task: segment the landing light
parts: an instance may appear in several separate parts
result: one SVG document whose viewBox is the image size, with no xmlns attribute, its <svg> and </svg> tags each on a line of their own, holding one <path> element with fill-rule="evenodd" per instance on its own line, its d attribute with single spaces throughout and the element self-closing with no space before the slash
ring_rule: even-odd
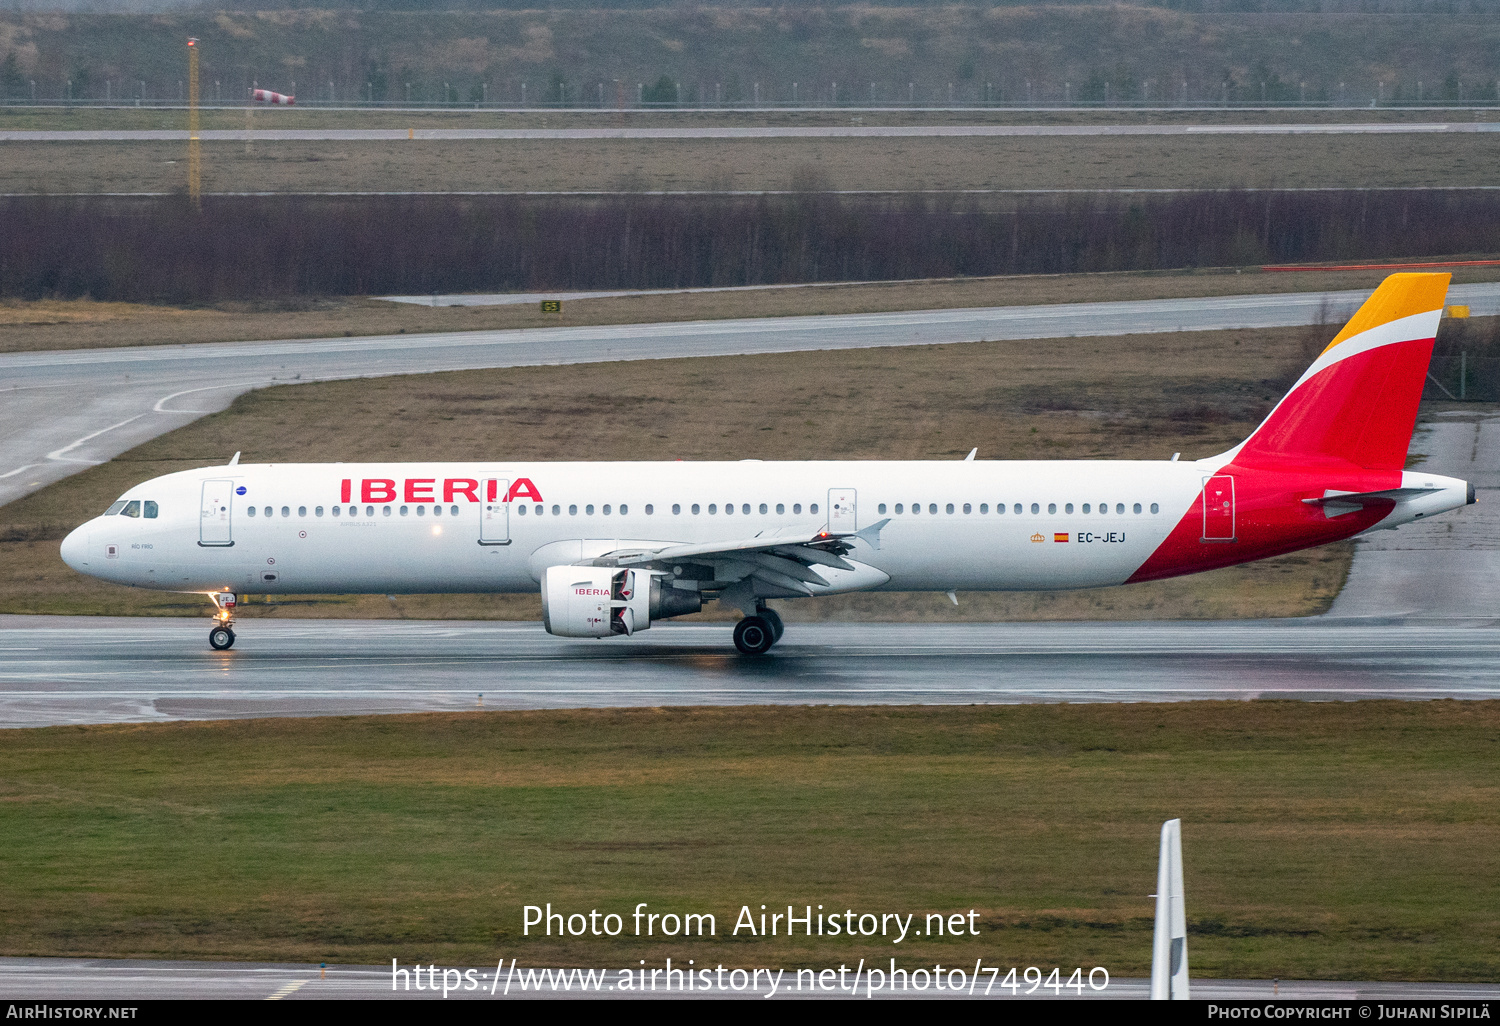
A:
<svg viewBox="0 0 1500 1026">
<path fill-rule="evenodd" d="M 432 526 L 431 532 L 434 536 L 438 536 L 442 534 L 442 526 L 436 524 Z"/>
</svg>

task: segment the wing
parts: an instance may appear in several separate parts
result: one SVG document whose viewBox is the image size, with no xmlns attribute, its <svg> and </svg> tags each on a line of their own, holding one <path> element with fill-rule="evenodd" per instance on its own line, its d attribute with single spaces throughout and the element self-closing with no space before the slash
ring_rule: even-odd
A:
<svg viewBox="0 0 1500 1026">
<path fill-rule="evenodd" d="M 869 579 L 865 587 L 888 579 L 884 574 L 846 559 L 860 540 L 878 550 L 880 530 L 889 522 L 888 518 L 857 532 L 831 532 L 825 527 L 794 527 L 763 531 L 744 539 L 706 543 L 649 545 L 609 552 L 592 560 L 592 564 L 650 569 L 671 578 L 674 587 L 716 594 L 719 598 L 752 610 L 756 599 L 805 596 L 835 590 Z M 829 581 L 829 570 L 842 581 Z"/>
</svg>

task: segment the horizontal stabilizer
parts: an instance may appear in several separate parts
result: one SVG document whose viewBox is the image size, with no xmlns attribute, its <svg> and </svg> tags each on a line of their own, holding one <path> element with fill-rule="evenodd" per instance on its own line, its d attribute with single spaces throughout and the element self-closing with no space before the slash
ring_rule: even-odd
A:
<svg viewBox="0 0 1500 1026">
<path fill-rule="evenodd" d="M 1322 506 L 1328 518 L 1332 518 L 1354 512 L 1370 505 L 1385 501 L 1396 502 L 1444 490 L 1438 487 L 1403 487 L 1358 493 L 1327 490 L 1323 496 L 1303 499 L 1302 503 Z"/>
</svg>

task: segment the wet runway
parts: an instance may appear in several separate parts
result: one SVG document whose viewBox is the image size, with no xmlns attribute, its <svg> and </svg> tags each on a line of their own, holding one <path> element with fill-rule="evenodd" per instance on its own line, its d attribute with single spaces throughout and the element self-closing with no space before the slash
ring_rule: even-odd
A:
<svg viewBox="0 0 1500 1026">
<path fill-rule="evenodd" d="M 546 128 L 406 128 L 206 129 L 198 134 L 203 141 L 363 141 L 428 140 L 661 140 L 718 139 L 986 137 L 1093 136 L 1304 135 L 1483 133 L 1500 131 L 1500 124 L 1487 122 L 1342 123 L 1184 125 L 1180 124 L 1092 125 L 915 125 L 733 126 Z M 187 141 L 188 131 L 176 129 L 138 130 L 0 130 L 0 142 L 126 142 Z"/>
<path fill-rule="evenodd" d="M 1500 699 L 1500 621 L 1321 619 L 1203 623 L 788 624 L 786 637 L 766 658 L 743 658 L 732 649 L 729 624 L 661 624 L 635 637 L 594 641 L 552 638 L 532 623 L 242 619 L 236 648 L 224 654 L 208 650 L 205 620 L 0 616 L 0 727 L 265 716 L 388 713 L 441 710 L 748 704 L 940 704 L 1286 698 L 1313 700 L 1475 698 Z"/>
<path fill-rule="evenodd" d="M 523 991 L 518 982 L 527 966 L 511 976 L 509 961 L 497 984 L 495 966 L 473 967 L 476 989 L 450 992 L 392 988 L 389 966 L 316 966 L 292 964 L 41 958 L 4 958 L 0 960 L 0 1000 L 66 1001 L 71 1000 L 229 999 L 252 1000 L 363 999 L 489 1000 L 584 997 L 575 983 L 568 992 L 545 986 Z M 1299 1001 L 1475 1001 L 1500 999 L 1500 985 L 1482 984 L 1191 979 L 1191 995 L 1198 1000 L 1245 1001 L 1277 1000 L 1291 1005 Z M 1149 979 L 1112 978 L 1101 991 L 1083 990 L 1082 998 L 1146 999 L 1149 995 Z M 985 993 L 990 974 L 982 973 L 972 992 L 928 989 L 911 997 L 1012 999 L 1012 993 L 997 982 Z M 763 974 L 753 986 L 670 997 L 768 998 L 772 996 Z M 852 991 L 798 992 L 796 974 L 788 969 L 781 978 L 775 997 L 850 998 Z M 1074 992 L 1064 989 L 1060 997 L 1041 987 L 1033 999 L 1076 1000 Z M 861 975 L 858 997 L 863 1001 L 869 981 Z M 874 991 L 873 997 L 901 997 L 900 992 Z M 603 997 L 631 997 L 604 988 Z M 661 992 L 633 996 L 662 998 Z M 852 966 L 845 983 L 854 984 Z M 438 981 L 446 967 L 437 967 Z M 619 979 L 615 970 L 606 979 Z"/>
<path fill-rule="evenodd" d="M 0 506 L 227 405 L 239 394 L 272 384 L 484 368 L 957 343 L 975 341 L 1123 335 L 1154 332 L 1299 326 L 1354 310 L 1369 295 L 1365 290 L 1159 300 L 601 326 L 143 347 L 0 354 Z M 1447 301 L 1470 306 L 1474 317 L 1500 313 L 1500 283 L 1453 285 Z"/>
</svg>

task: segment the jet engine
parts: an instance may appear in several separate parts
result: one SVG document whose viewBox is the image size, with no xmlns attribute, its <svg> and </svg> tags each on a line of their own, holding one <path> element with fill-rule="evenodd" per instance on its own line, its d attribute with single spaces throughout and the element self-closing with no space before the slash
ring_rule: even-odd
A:
<svg viewBox="0 0 1500 1026">
<path fill-rule="evenodd" d="M 702 607 L 702 596 L 697 592 L 664 586 L 661 576 L 650 571 L 604 567 L 563 565 L 546 568 L 541 583 L 544 628 L 556 636 L 601 638 L 616 635 L 629 635 L 649 628 L 652 620 L 698 612 Z"/>
</svg>

